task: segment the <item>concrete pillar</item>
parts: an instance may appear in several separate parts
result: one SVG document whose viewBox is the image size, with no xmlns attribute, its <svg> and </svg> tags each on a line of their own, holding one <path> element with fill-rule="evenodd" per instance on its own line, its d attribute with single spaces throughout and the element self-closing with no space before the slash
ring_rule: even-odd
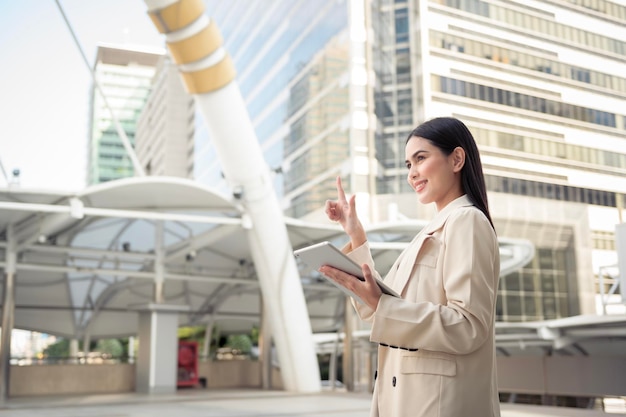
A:
<svg viewBox="0 0 626 417">
<path fill-rule="evenodd" d="M 73 338 L 75 339 L 71 339 L 69 345 L 69 349 L 70 363 L 78 363 L 78 358 L 79 348 L 78 339 Z"/>
<path fill-rule="evenodd" d="M 156 394 L 161 393 L 174 393 L 177 389 L 178 331 L 178 314 L 189 308 L 176 305 L 149 304 L 139 310 L 139 327 L 138 331 L 139 347 L 136 363 L 136 391 L 140 393 Z"/>
</svg>

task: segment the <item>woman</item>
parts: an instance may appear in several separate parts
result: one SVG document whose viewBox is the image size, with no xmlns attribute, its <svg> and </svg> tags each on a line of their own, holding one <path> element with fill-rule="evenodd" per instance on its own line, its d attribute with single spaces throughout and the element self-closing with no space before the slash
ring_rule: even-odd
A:
<svg viewBox="0 0 626 417">
<path fill-rule="evenodd" d="M 339 177 L 337 181 L 338 200 L 325 202 L 328 219 L 339 222 L 351 240 L 342 250 L 363 267 L 364 281 L 329 266 L 320 267 L 320 272 L 353 291 L 364 303 L 352 302 L 359 316 L 372 324 L 370 340 L 378 344 L 378 361 L 371 416 L 392 417 L 492 417 L 500 415 L 496 378 L 494 320 L 499 273 L 499 251 L 497 239 L 488 208 L 485 182 L 477 146 L 470 132 L 462 122 L 453 118 L 435 118 L 420 125 L 409 134 L 405 149 L 408 181 L 422 204 L 434 203 L 437 209 L 435 217 L 413 240 L 390 269 L 384 280 L 403 298 L 382 294 L 372 276 L 377 274 L 364 230 L 357 216 L 354 196 L 347 200 Z"/>
</svg>

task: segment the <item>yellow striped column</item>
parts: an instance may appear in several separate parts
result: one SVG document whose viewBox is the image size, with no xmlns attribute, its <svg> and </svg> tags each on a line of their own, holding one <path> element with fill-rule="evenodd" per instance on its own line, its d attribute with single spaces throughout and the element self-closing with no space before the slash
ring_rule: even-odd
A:
<svg viewBox="0 0 626 417">
<path fill-rule="evenodd" d="M 219 157 L 225 178 L 232 190 L 238 190 L 235 197 L 244 209 L 242 216 L 245 221 L 248 241 L 263 297 L 264 311 L 267 315 L 276 347 L 284 386 L 290 392 L 319 392 L 321 388 L 320 374 L 312 336 L 310 321 L 297 267 L 288 235 L 281 206 L 273 188 L 270 170 L 266 163 L 238 86 L 234 81 L 235 71 L 232 61 L 222 46 L 223 41 L 215 22 L 206 17 L 203 0 L 144 0 L 148 7 L 148 13 L 157 29 L 165 35 L 168 48 L 181 73 L 187 89 L 194 96 L 197 107 L 204 117 L 209 135 Z"/>
<path fill-rule="evenodd" d="M 161 8 L 150 9 L 148 13 L 159 32 L 166 35 L 166 43 L 171 56 L 180 69 L 187 91 L 191 94 L 199 94 L 208 93 L 223 87 L 235 79 L 235 70 L 231 58 L 222 48 L 223 39 L 219 30 L 214 22 L 210 22 L 204 13 L 204 4 L 202 0 L 181 0 L 173 2 L 154 2 L 160 3 Z"/>
</svg>

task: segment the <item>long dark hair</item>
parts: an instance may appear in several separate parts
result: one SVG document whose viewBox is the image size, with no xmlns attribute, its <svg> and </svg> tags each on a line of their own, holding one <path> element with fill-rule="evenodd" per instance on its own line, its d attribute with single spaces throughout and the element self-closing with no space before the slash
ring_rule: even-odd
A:
<svg viewBox="0 0 626 417">
<path fill-rule="evenodd" d="M 438 117 L 425 122 L 413 130 L 407 138 L 406 143 L 413 137 L 420 137 L 426 139 L 439 149 L 447 156 L 451 154 L 456 147 L 461 147 L 466 153 L 465 163 L 461 171 L 461 182 L 463 191 L 474 205 L 483 212 L 495 230 L 489 211 L 485 180 L 479 153 L 476 143 L 471 133 L 464 123 L 453 117 Z"/>
</svg>

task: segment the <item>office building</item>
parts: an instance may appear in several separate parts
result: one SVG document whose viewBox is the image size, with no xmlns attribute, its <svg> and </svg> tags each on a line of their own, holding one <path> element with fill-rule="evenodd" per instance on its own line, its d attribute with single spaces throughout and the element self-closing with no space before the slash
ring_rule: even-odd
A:
<svg viewBox="0 0 626 417">
<path fill-rule="evenodd" d="M 131 144 L 134 145 L 137 120 L 143 108 L 148 95 L 157 62 L 164 52 L 147 51 L 99 44 L 94 65 L 95 79 L 101 90 L 97 88 L 96 83 L 92 85 L 90 108 L 90 125 L 88 149 L 88 184 L 94 184 L 121 178 L 134 176 L 133 163 L 124 148 L 116 120 Z"/>
<path fill-rule="evenodd" d="M 536 247 L 535 259 L 522 269 L 502 278 L 498 301 L 497 319 L 507 321 L 543 320 L 597 312 L 598 274 L 617 261 L 614 243 L 614 226 L 622 221 L 626 175 L 626 7 L 621 3 L 603 0 L 585 1 L 377 0 L 331 1 L 208 2 L 208 15 L 217 22 L 238 71 L 238 81 L 268 165 L 276 171 L 275 186 L 288 216 L 317 218 L 326 199 L 335 197 L 334 177 L 341 174 L 348 192 L 358 194 L 359 211 L 368 223 L 403 217 L 430 219 L 432 208 L 419 206 L 406 180 L 403 145 L 409 132 L 420 122 L 438 116 L 453 116 L 464 120 L 476 138 L 482 155 L 492 213 L 499 237 L 529 239 Z M 195 141 L 205 169 L 197 180 L 214 185 L 223 183 L 207 134 L 200 132 Z"/>
<path fill-rule="evenodd" d="M 154 77 L 151 90 L 141 114 L 138 119 L 135 140 L 135 148 L 137 156 L 144 170 L 146 175 L 172 176 L 188 178 L 193 178 L 194 162 L 195 104 L 192 96 L 187 93 L 183 85 L 179 71 L 168 56 L 163 56 L 159 60 Z"/>
</svg>

